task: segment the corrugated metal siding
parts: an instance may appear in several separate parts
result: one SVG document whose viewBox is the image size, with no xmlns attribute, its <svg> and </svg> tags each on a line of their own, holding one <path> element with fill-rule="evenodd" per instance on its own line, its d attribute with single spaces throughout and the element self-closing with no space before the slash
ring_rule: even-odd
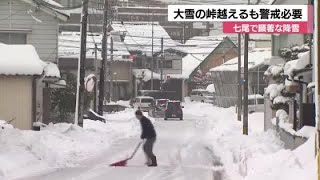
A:
<svg viewBox="0 0 320 180">
<path fill-rule="evenodd" d="M 0 119 L 9 120 L 16 118 L 12 123 L 14 127 L 22 129 L 32 129 L 32 76 L 0 76 Z"/>
<path fill-rule="evenodd" d="M 41 11 L 36 12 L 35 7 L 29 5 L 19 0 L 0 0 L 0 17 L 1 21 L 0 25 L 0 29 L 30 29 L 33 31 L 27 35 L 27 44 L 31 44 L 34 45 L 41 59 L 46 61 L 57 62 L 57 57 L 58 53 L 57 49 L 58 41 L 58 26 L 59 20 L 56 18 L 40 10 Z M 27 13 L 30 9 L 33 16 L 41 21 L 41 22 L 36 21 L 31 15 Z M 11 1 L 11 7 L 9 6 Z"/>
</svg>

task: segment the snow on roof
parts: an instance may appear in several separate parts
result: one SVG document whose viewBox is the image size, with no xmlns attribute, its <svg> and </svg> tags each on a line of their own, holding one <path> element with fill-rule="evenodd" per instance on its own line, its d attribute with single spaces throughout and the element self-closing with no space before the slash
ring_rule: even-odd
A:
<svg viewBox="0 0 320 180">
<path fill-rule="evenodd" d="M 140 51 L 144 52 L 149 55 L 151 55 L 152 49 L 152 23 L 144 22 L 113 22 L 111 26 L 113 30 L 114 31 L 121 32 L 125 35 L 124 38 L 124 42 L 127 46 L 130 52 L 131 51 Z M 164 40 L 164 49 L 172 48 L 176 47 L 178 43 L 175 41 L 171 39 L 171 38 L 163 27 L 156 22 L 153 22 L 153 48 L 154 52 L 159 52 L 161 49 L 161 38 L 165 39 Z"/>
<path fill-rule="evenodd" d="M 143 81 L 146 82 L 150 80 L 151 80 L 151 70 L 147 69 L 133 69 L 132 72 L 133 70 L 133 75 L 137 78 L 142 78 Z M 153 79 L 155 79 L 160 80 L 161 78 L 160 74 L 154 72 L 153 75 Z"/>
<path fill-rule="evenodd" d="M 208 90 L 204 89 L 192 89 L 192 91 L 207 92 L 206 91 Z"/>
<path fill-rule="evenodd" d="M 60 78 L 61 76 L 60 77 L 60 72 L 58 67 L 57 64 L 52 63 L 50 62 L 46 62 L 47 64 L 44 69 L 44 73 L 46 77 L 53 77 Z"/>
<path fill-rule="evenodd" d="M 214 84 L 209 84 L 206 89 L 208 92 L 213 93 L 215 92 L 215 88 Z"/>
<path fill-rule="evenodd" d="M 5 75 L 41 75 L 46 64 L 40 59 L 35 49 L 32 45 L 8 45 L 0 43 L 0 52 L 1 56 L 0 61 L 1 66 L 0 67 L 0 74 Z"/>
<path fill-rule="evenodd" d="M 172 78 L 177 78 L 188 79 L 191 74 L 194 70 L 194 69 L 198 67 L 201 62 L 209 55 L 199 54 L 189 54 L 182 58 L 182 74 L 167 74 Z"/>
<path fill-rule="evenodd" d="M 223 40 L 226 36 L 222 35 L 218 35 L 220 36 L 196 36 L 186 41 L 187 42 L 183 45 L 190 46 L 188 47 L 181 48 L 183 49 L 187 52 L 189 53 L 200 54 L 210 54 Z"/>
<path fill-rule="evenodd" d="M 248 67 L 250 69 L 252 69 L 261 65 L 264 64 L 264 60 L 271 57 L 271 49 L 269 48 L 257 48 L 248 53 L 248 62 L 249 60 Z M 236 57 L 232 59 L 223 64 L 223 65 L 210 69 L 210 71 L 238 71 L 238 57 Z M 241 64 L 243 68 L 244 62 L 244 57 L 242 54 L 241 61 L 242 61 Z"/>
<path fill-rule="evenodd" d="M 260 41 L 258 40 L 267 41 L 271 41 L 271 34 L 250 34 L 249 39 L 250 37 L 250 40 Z"/>
<path fill-rule="evenodd" d="M 140 98 L 151 99 L 155 99 L 153 97 L 149 96 L 138 96 L 135 98 Z"/>
<path fill-rule="evenodd" d="M 62 32 L 59 36 L 59 57 L 70 58 L 78 58 L 80 53 L 80 32 Z M 89 58 L 95 58 L 95 51 L 94 53 L 95 44 L 97 44 L 97 57 L 100 61 L 102 59 L 101 54 L 101 50 L 102 34 L 100 33 L 88 33 L 87 36 L 87 45 L 86 43 L 87 52 L 86 57 Z M 113 60 L 116 61 L 131 61 L 128 56 L 130 56 L 130 54 L 127 49 L 123 42 L 116 41 L 116 37 L 114 37 L 113 48 L 114 49 L 113 54 Z M 110 49 L 110 44 L 111 40 L 109 35 L 108 38 L 108 61 L 110 58 L 110 54 L 111 56 Z"/>
<path fill-rule="evenodd" d="M 64 10 L 57 9 L 50 7 L 48 7 L 44 4 L 43 6 L 48 8 L 49 9 L 57 12 L 64 15 L 69 17 L 70 15 L 70 13 L 68 11 Z M 46 3 L 48 3 L 54 6 L 60 7 L 64 7 L 62 5 L 58 3 L 53 0 L 41 0 L 44 1 Z M 20 0 L 30 4 L 35 4 L 36 2 L 32 0 Z"/>
</svg>

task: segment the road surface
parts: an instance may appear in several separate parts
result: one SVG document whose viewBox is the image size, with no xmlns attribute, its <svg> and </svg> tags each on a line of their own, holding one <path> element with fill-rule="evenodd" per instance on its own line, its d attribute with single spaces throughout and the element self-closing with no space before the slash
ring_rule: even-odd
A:
<svg viewBox="0 0 320 180">
<path fill-rule="evenodd" d="M 211 169 L 213 165 L 212 154 L 205 145 L 201 143 L 201 138 L 205 124 L 201 115 L 196 116 L 185 112 L 185 120 L 171 120 L 165 121 L 162 119 L 156 119 L 155 126 L 158 136 L 154 151 L 158 160 L 158 167 L 148 167 L 144 166 L 145 158 L 141 148 L 134 158 L 128 163 L 128 167 L 110 167 L 109 164 L 125 158 L 132 152 L 139 140 L 139 136 L 120 140 L 115 142 L 111 147 L 101 154 L 96 155 L 92 158 L 84 161 L 76 167 L 60 169 L 56 169 L 51 172 L 27 178 L 22 178 L 25 180 L 71 180 L 75 179 L 80 180 L 103 180 L 107 179 L 126 180 L 186 180 L 210 180 L 214 179 L 214 172 L 216 171 Z"/>
</svg>

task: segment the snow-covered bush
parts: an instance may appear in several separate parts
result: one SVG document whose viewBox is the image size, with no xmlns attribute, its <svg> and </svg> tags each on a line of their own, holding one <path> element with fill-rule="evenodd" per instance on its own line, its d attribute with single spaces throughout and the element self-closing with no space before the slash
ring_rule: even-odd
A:
<svg viewBox="0 0 320 180">
<path fill-rule="evenodd" d="M 289 105 L 288 103 L 291 98 L 295 97 L 296 94 L 288 91 L 285 87 L 285 85 L 293 85 L 294 82 L 288 82 L 287 76 L 291 79 L 292 72 L 298 65 L 298 58 L 302 59 L 304 58 L 308 59 L 308 54 L 309 48 L 308 44 L 305 44 L 301 46 L 294 46 L 287 48 L 280 49 L 279 53 L 281 57 L 285 59 L 288 63 L 277 65 L 272 65 L 266 70 L 264 74 L 266 79 L 268 78 L 273 80 L 274 84 L 269 84 L 265 92 L 269 97 L 272 102 L 271 108 L 275 110 L 283 110 L 289 113 Z M 305 68 L 307 60 L 303 60 L 298 67 Z"/>
<path fill-rule="evenodd" d="M 279 120 L 286 123 L 287 121 L 288 123 L 288 113 L 285 111 L 281 109 L 277 111 L 276 112 L 276 117 L 280 119 Z"/>
</svg>

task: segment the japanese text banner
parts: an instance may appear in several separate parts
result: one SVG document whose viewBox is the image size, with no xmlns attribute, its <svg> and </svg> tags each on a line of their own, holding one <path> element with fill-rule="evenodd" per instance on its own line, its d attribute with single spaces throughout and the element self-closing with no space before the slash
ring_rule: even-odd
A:
<svg viewBox="0 0 320 180">
<path fill-rule="evenodd" d="M 168 21 L 183 21 L 188 22 L 206 21 L 210 22 L 214 21 L 229 22 L 293 22 L 304 22 L 308 21 L 308 5 L 249 5 L 186 5 L 168 5 Z"/>
</svg>

